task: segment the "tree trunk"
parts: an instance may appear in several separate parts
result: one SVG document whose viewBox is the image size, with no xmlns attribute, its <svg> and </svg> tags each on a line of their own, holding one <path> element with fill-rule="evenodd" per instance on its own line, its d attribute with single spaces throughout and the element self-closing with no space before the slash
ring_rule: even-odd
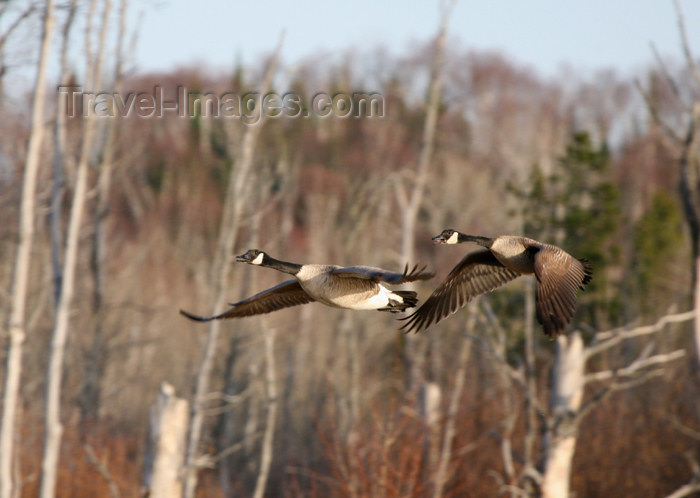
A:
<svg viewBox="0 0 700 498">
<path fill-rule="evenodd" d="M 525 316 L 524 325 L 525 347 L 525 394 L 526 430 L 523 440 L 523 452 L 524 464 L 523 475 L 525 479 L 523 486 L 526 492 L 533 493 L 533 484 L 527 476 L 531 475 L 531 470 L 537 466 L 534 456 L 534 447 L 538 431 L 536 407 L 537 393 L 537 380 L 535 364 L 535 333 L 534 329 L 535 313 L 535 282 L 533 278 L 527 278 L 525 285 Z"/>
<path fill-rule="evenodd" d="M 182 481 L 179 474 L 184 462 L 188 411 L 188 404 L 186 400 L 176 397 L 173 386 L 163 383 L 157 397 L 155 405 L 150 409 L 149 432 L 149 437 L 144 467 L 143 490 L 142 495 L 146 494 L 151 498 L 170 498 L 180 496 L 182 492 Z"/>
<path fill-rule="evenodd" d="M 694 293 L 693 301 L 694 303 L 694 308 L 696 315 L 693 325 L 693 334 L 695 350 L 695 368 L 700 376 L 700 253 L 694 259 L 695 272 Z"/>
<path fill-rule="evenodd" d="M 698 148 L 700 140 L 700 102 L 696 102 L 691 111 L 691 118 L 686 135 L 682 145 L 681 156 L 679 161 L 680 169 L 680 191 L 686 220 L 690 231 L 693 254 L 694 295 L 693 300 L 695 310 L 698 315 L 694 322 L 693 336 L 695 349 L 695 368 L 700 375 L 700 277 L 700 228 L 700 191 L 697 187 L 700 176 L 700 160 L 698 156 Z"/>
<path fill-rule="evenodd" d="M 428 91 L 428 99 L 426 103 L 426 114 L 420 148 L 420 153 L 410 196 L 404 191 L 402 185 L 398 186 L 397 196 L 402 213 L 402 247 L 401 251 L 402 259 L 406 262 L 414 262 L 416 220 L 421 206 L 427 180 L 429 167 L 433 158 L 433 154 L 442 87 L 446 49 L 447 27 L 450 13 L 450 9 L 446 8 L 442 14 L 440 27 L 435 46 L 435 54 Z"/>
<path fill-rule="evenodd" d="M 263 437 L 260 467 L 255 489 L 253 494 L 253 498 L 261 498 L 263 497 L 272 461 L 273 447 L 276 417 L 278 402 L 277 398 L 276 377 L 274 350 L 276 331 L 266 326 L 264 318 L 261 323 L 265 331 L 265 345 L 266 371 L 267 411 L 267 418 L 265 430 Z"/>
<path fill-rule="evenodd" d="M 412 263 L 415 259 L 415 236 L 417 219 L 422 202 L 428 176 L 428 172 L 433 156 L 436 129 L 441 97 L 446 47 L 447 30 L 451 6 L 443 9 L 439 31 L 435 44 L 435 57 L 431 71 L 426 108 L 426 112 L 418 162 L 410 195 L 403 183 L 396 183 L 396 196 L 402 215 L 402 232 L 401 253 L 402 263 Z M 407 382 L 410 391 L 414 391 L 420 388 L 425 351 L 425 346 L 420 347 L 415 334 L 411 334 L 406 336 L 401 343 L 406 350 L 402 357 L 410 360 L 406 366 L 408 376 Z M 423 345 L 427 341 L 419 341 Z"/>
<path fill-rule="evenodd" d="M 236 153 L 225 201 L 225 206 L 221 224 L 218 247 L 211 273 L 217 284 L 213 312 L 217 312 L 226 305 L 227 299 L 230 255 L 235 243 L 238 226 L 244 205 L 247 198 L 246 193 L 253 161 L 253 155 L 257 138 L 264 122 L 263 116 L 260 122 L 249 126 L 245 131 L 240 153 Z M 197 457 L 204 419 L 204 412 L 201 401 L 209 388 L 209 380 L 217 347 L 220 322 L 215 320 L 209 324 L 202 362 L 197 375 L 187 449 L 184 498 L 193 498 L 197 483 L 197 468 L 194 463 Z M 265 95 L 271 86 L 281 48 L 281 40 L 267 69 L 259 95 Z"/>
<path fill-rule="evenodd" d="M 458 412 L 466 378 L 467 368 L 471 350 L 472 342 L 466 335 L 472 333 L 475 321 L 476 309 L 475 302 L 471 302 L 468 308 L 469 312 L 465 329 L 465 337 L 463 338 L 455 376 L 455 384 L 451 395 L 450 400 L 440 456 L 438 463 L 437 468 L 433 498 L 441 498 L 444 493 L 444 488 L 448 478 L 449 465 L 452 455 L 452 446 L 457 433 L 456 426 Z"/>
<path fill-rule="evenodd" d="M 578 419 L 576 415 L 580 410 L 585 381 L 585 359 L 583 342 L 579 333 L 575 332 L 568 336 L 562 335 L 557 340 L 557 349 L 553 374 L 553 384 L 551 398 L 551 408 L 554 421 L 547 434 L 544 473 L 542 485 L 542 498 L 566 498 L 569 494 L 570 472 L 576 444 Z"/>
<path fill-rule="evenodd" d="M 2 422 L 0 430 L 0 497 L 11 498 L 13 494 L 12 463 L 14 454 L 13 441 L 16 433 L 15 424 L 22 364 L 23 346 L 26 337 L 25 322 L 25 312 L 30 264 L 34 230 L 36 185 L 39 165 L 39 157 L 44 135 L 44 113 L 46 90 L 46 73 L 49 60 L 54 21 L 54 0 L 47 0 L 45 10 L 41 47 L 37 68 L 31 126 L 24 174 L 22 196 L 19 221 L 19 238 L 13 277 L 9 331 L 10 345 L 7 357 Z"/>
<path fill-rule="evenodd" d="M 65 98 L 59 97 L 57 103 L 54 132 L 53 182 L 49 218 L 51 237 L 51 254 L 53 277 L 54 305 L 58 307 L 61 285 L 61 243 L 62 235 L 61 210 L 64 188 L 63 165 L 66 149 L 66 122 L 67 100 L 73 95 L 68 93 Z M 72 0 L 70 4 L 62 35 L 62 45 L 60 59 L 60 86 L 67 86 L 69 82 L 68 62 L 67 58 L 69 45 L 69 37 L 76 11 L 77 0 Z"/>
<path fill-rule="evenodd" d="M 79 402 L 83 427 L 85 422 L 96 419 L 101 404 L 101 382 L 107 361 L 107 347 L 105 343 L 104 318 L 104 279 L 107 248 L 105 222 L 109 209 L 109 195 L 111 188 L 112 171 L 119 119 L 113 118 L 107 122 L 107 133 L 97 183 L 97 203 L 94 215 L 94 230 L 92 240 L 91 269 L 94 281 L 92 307 L 95 322 L 93 339 L 87 358 Z M 122 92 L 124 43 L 126 32 L 126 20 L 127 0 L 120 0 L 118 37 L 113 92 L 117 95 Z"/>
<path fill-rule="evenodd" d="M 81 223 L 86 197 L 89 156 L 96 127 L 93 115 L 90 111 L 84 119 L 84 132 L 68 228 L 62 283 L 59 302 L 52 334 L 47 379 L 45 416 L 46 424 L 40 493 L 41 498 L 49 498 L 54 496 L 57 477 L 58 459 L 63 428 L 60 419 L 61 382 L 63 374 L 63 362 L 69 329 L 68 320 L 74 289 Z M 88 64 L 88 74 L 93 74 L 92 84 L 96 89 L 100 86 L 103 57 L 111 7 L 111 2 L 106 0 L 103 14 L 97 58 Z M 88 32 L 92 20 L 88 18 Z"/>
</svg>

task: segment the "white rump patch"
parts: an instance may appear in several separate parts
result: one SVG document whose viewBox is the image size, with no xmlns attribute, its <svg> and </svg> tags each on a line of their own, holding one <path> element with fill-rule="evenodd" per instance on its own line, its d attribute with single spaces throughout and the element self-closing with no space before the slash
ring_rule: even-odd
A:
<svg viewBox="0 0 700 498">
<path fill-rule="evenodd" d="M 445 242 L 447 244 L 456 244 L 459 242 L 458 239 L 458 232 L 454 231 L 452 234 Z"/>
<path fill-rule="evenodd" d="M 402 300 L 399 296 L 395 295 L 388 289 L 380 285 L 378 291 L 374 294 L 370 296 L 364 296 L 360 297 L 356 294 L 345 295 L 334 298 L 331 301 L 334 305 L 339 307 L 357 310 L 375 310 L 388 307 L 390 298 L 401 302 Z"/>
<path fill-rule="evenodd" d="M 261 265 L 263 262 L 264 256 L 264 252 L 263 254 L 262 252 L 258 254 L 255 259 L 251 261 L 251 264 L 257 265 Z"/>
</svg>

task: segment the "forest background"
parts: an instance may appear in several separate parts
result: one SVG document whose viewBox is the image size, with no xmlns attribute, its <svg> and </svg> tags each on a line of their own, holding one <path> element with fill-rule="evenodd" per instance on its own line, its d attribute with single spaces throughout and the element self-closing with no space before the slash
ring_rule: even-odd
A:
<svg viewBox="0 0 700 498">
<path fill-rule="evenodd" d="M 700 70 L 686 30 L 700 30 L 696 22 L 687 27 L 677 2 L 679 57 L 670 61 L 651 51 L 649 67 L 630 77 L 608 69 L 543 78 L 499 53 L 474 51 L 450 44 L 450 3 L 442 3 L 435 37 L 396 56 L 378 48 L 359 57 L 351 50 L 330 64 L 315 60 L 286 67 L 277 49 L 265 60 L 220 73 L 191 66 L 163 73 L 133 72 L 128 56 L 139 35 L 127 25 L 127 0 L 1 2 L 0 63 L 0 319 L 2 325 L 2 426 L 0 430 L 0 496 L 260 496 L 639 496 L 680 497 L 700 493 L 700 291 Z M 232 256 L 255 246 L 288 261 L 372 265 L 399 271 L 408 263 L 427 263 L 438 276 L 414 286 L 423 300 L 470 247 L 433 247 L 430 238 L 446 227 L 482 235 L 521 234 L 552 243 L 592 262 L 595 272 L 568 334 L 550 343 L 535 323 L 533 279 L 522 279 L 480 299 L 425 333 L 404 335 L 393 315 L 342 311 L 313 304 L 264 316 L 204 325 L 185 320 L 179 308 L 207 315 L 281 281 L 276 272 L 234 264 Z M 13 71 L 35 67 L 37 84 L 20 92 L 5 85 Z"/>
</svg>

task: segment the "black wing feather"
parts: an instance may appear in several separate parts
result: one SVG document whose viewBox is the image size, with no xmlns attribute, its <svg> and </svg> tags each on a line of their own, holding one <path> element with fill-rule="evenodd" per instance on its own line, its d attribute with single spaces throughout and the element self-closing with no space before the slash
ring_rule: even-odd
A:
<svg viewBox="0 0 700 498">
<path fill-rule="evenodd" d="M 577 291 L 584 288 L 591 279 L 592 269 L 589 263 L 584 260 L 578 260 L 559 248 L 552 246 L 536 253 L 534 259 L 534 270 L 538 281 L 536 293 L 536 312 L 538 321 L 543 327 L 545 334 L 551 339 L 562 333 L 573 319 L 577 303 Z"/>
<path fill-rule="evenodd" d="M 230 309 L 220 314 L 208 317 L 199 316 L 180 309 L 181 314 L 193 320 L 204 322 L 219 319 L 226 319 L 244 317 L 268 313 L 285 308 L 316 301 L 304 291 L 297 279 L 291 279 L 248 298 L 232 304 Z"/>
<path fill-rule="evenodd" d="M 408 332 L 412 330 L 418 331 L 428 327 L 433 323 L 437 323 L 462 307 L 474 297 L 492 290 L 518 277 L 519 274 L 503 266 L 488 249 L 482 249 L 467 254 L 453 269 L 446 278 L 419 309 L 409 316 L 401 319 L 407 321 L 401 328 Z"/>
</svg>

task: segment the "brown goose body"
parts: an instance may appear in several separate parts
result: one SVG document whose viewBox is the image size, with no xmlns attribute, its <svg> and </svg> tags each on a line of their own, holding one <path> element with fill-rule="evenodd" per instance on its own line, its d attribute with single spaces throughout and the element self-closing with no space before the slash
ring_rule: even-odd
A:
<svg viewBox="0 0 700 498">
<path fill-rule="evenodd" d="M 202 317 L 180 309 L 181 314 L 195 321 L 235 318 L 267 313 L 288 307 L 309 303 L 315 301 L 333 307 L 360 310 L 372 310 L 396 312 L 403 311 L 417 304 L 417 294 L 413 291 L 391 290 L 383 284 L 392 285 L 431 278 L 434 274 L 416 266 L 409 270 L 407 265 L 403 273 L 395 273 L 378 268 L 363 266 L 345 267 L 334 265 L 307 264 L 303 265 L 276 260 L 260 250 L 253 249 L 238 257 L 237 261 L 254 265 L 270 267 L 291 275 L 295 277 L 244 300 L 231 304 L 231 308 L 218 315 Z"/>
<path fill-rule="evenodd" d="M 553 338 L 562 333 L 573 318 L 576 307 L 576 294 L 591 280 L 592 270 L 587 261 L 575 258 L 559 247 L 520 236 L 501 236 L 494 238 L 468 235 L 449 229 L 434 238 L 434 242 L 451 244 L 474 242 L 485 248 L 467 254 L 454 268 L 423 305 L 406 319 L 402 329 L 418 331 L 442 320 L 462 307 L 475 296 L 491 291 L 521 275 L 534 275 L 537 279 L 536 302 L 537 318 L 547 336 Z"/>
</svg>

